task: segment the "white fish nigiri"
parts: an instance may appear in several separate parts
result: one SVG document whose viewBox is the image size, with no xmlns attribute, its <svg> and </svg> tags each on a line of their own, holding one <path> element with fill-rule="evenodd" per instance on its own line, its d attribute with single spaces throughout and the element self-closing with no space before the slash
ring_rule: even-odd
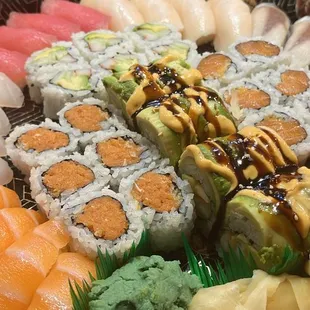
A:
<svg viewBox="0 0 310 310">
<path fill-rule="evenodd" d="M 300 67 L 305 67 L 310 65 L 310 16 L 306 16 L 294 23 L 291 35 L 288 40 L 284 48 L 284 53 L 288 54 L 291 58 L 293 66 Z"/>
<path fill-rule="evenodd" d="M 179 15 L 175 9 L 168 1 L 164 0 L 132 0 L 133 4 L 134 3 L 146 22 L 154 23 L 159 22 L 168 23 L 174 25 L 178 31 L 183 31 L 183 24 Z"/>
<path fill-rule="evenodd" d="M 12 169 L 11 169 L 6 161 L 1 158 L 0 159 L 0 185 L 4 185 L 9 183 L 12 181 L 13 177 L 13 173 Z"/>
<path fill-rule="evenodd" d="M 127 26 L 131 25 L 135 25 L 144 23 L 144 19 L 138 10 L 132 2 L 127 0 L 81 0 L 80 4 L 95 9 L 100 12 L 107 15 L 111 16 L 110 29 L 114 31 L 120 31 L 124 30 Z"/>
<path fill-rule="evenodd" d="M 215 18 L 216 28 L 216 33 L 214 41 L 214 46 L 216 51 L 228 51 L 228 47 L 237 40 L 243 37 L 250 37 L 252 33 L 252 19 L 250 11 L 249 6 L 241 0 L 210 0 L 212 10 Z"/>
<path fill-rule="evenodd" d="M 4 141 L 3 137 L 0 137 L 0 157 L 6 156 L 7 154 L 5 145 L 5 141 Z"/>
<path fill-rule="evenodd" d="M 4 111 L 0 108 L 0 136 L 5 136 L 10 132 L 11 126 L 10 122 Z"/>
<path fill-rule="evenodd" d="M 254 8 L 252 12 L 252 23 L 253 31 L 252 33 L 253 37 L 263 37 L 265 40 L 270 41 L 280 46 L 283 46 L 287 36 L 290 25 L 290 20 L 286 14 L 283 11 L 273 4 L 263 3 Z"/>
<path fill-rule="evenodd" d="M 20 108 L 22 105 L 24 101 L 24 96 L 21 90 L 11 79 L 7 77 L 4 73 L 0 72 L 0 107 Z"/>
<path fill-rule="evenodd" d="M 170 2 L 179 13 L 184 26 L 183 37 L 185 39 L 191 40 L 195 42 L 199 45 L 210 42 L 214 39 L 215 33 L 215 21 L 210 2 L 206 2 L 205 0 L 169 0 Z"/>
</svg>

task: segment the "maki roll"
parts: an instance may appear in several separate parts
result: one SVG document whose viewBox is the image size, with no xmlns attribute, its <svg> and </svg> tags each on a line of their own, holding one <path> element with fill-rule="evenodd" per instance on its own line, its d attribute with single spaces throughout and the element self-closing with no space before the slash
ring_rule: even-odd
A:
<svg viewBox="0 0 310 310">
<path fill-rule="evenodd" d="M 104 253 L 108 252 L 110 255 L 114 255 L 121 260 L 125 252 L 130 250 L 133 243 L 136 245 L 140 242 L 142 234 L 144 230 L 144 224 L 141 219 L 141 211 L 131 210 L 127 201 L 122 194 L 116 193 L 111 190 L 105 188 L 101 190 L 90 190 L 87 194 L 75 199 L 69 199 L 63 208 L 61 214 L 71 238 L 71 247 L 72 251 L 85 254 L 92 259 L 97 257 L 97 247 Z"/>
<path fill-rule="evenodd" d="M 74 155 L 62 157 L 54 157 L 48 158 L 38 167 L 31 170 L 30 182 L 31 188 L 31 194 L 33 198 L 37 203 L 42 212 L 49 218 L 53 218 L 59 215 L 62 207 L 68 200 L 85 195 L 96 188 L 99 189 L 105 186 L 110 180 L 109 170 L 99 165 L 92 165 L 86 157 L 76 153 Z"/>
<path fill-rule="evenodd" d="M 79 139 L 79 143 L 83 148 L 90 143 L 93 137 L 100 131 L 111 131 L 125 127 L 126 125 L 114 106 L 109 105 L 102 101 L 92 98 L 87 98 L 82 101 L 78 101 L 73 103 L 68 103 L 63 109 L 58 112 L 60 126 L 70 129 Z"/>
<path fill-rule="evenodd" d="M 81 32 L 72 35 L 72 39 L 73 43 L 83 56 L 89 61 L 95 59 L 99 56 L 104 56 L 108 55 L 112 56 L 117 54 L 121 54 L 130 52 L 134 52 L 134 48 L 133 44 L 123 33 L 119 32 L 115 32 L 108 30 L 98 30 L 87 33 Z"/>
<path fill-rule="evenodd" d="M 152 248 L 159 251 L 172 251 L 182 246 L 182 233 L 189 235 L 193 227 L 194 215 L 193 195 L 188 182 L 183 180 L 177 176 L 172 166 L 167 166 L 167 160 L 163 160 L 159 165 L 152 163 L 149 167 L 136 172 L 130 176 L 122 180 L 120 186 L 120 190 L 130 202 L 133 209 L 142 210 L 144 222 L 150 233 L 150 240 Z"/>
<path fill-rule="evenodd" d="M 46 121 L 38 125 L 27 124 L 22 126 L 17 126 L 10 134 L 6 141 L 6 147 L 7 153 L 15 166 L 29 179 L 31 167 L 36 167 L 50 157 L 55 157 L 69 155 L 76 151 L 78 147 L 78 139 L 66 128 L 62 127 L 48 119 L 44 120 Z"/>
<path fill-rule="evenodd" d="M 156 162 L 159 158 L 159 153 L 155 146 L 150 143 L 147 139 L 136 133 L 125 129 L 112 132 L 98 132 L 93 139 L 93 144 L 86 147 L 84 155 L 92 162 L 95 164 L 100 164 L 109 169 L 112 177 L 110 183 L 113 188 L 117 189 L 122 178 L 126 177 L 132 174 L 133 172 L 138 171 L 148 166 L 153 162 Z"/>
</svg>

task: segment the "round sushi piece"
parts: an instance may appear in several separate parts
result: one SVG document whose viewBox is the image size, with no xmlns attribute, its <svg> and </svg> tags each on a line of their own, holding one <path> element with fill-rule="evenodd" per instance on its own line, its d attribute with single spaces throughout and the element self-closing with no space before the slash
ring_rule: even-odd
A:
<svg viewBox="0 0 310 310">
<path fill-rule="evenodd" d="M 97 58 L 98 56 L 118 53 L 123 54 L 123 53 L 134 52 L 134 47 L 131 41 L 127 36 L 120 32 L 115 32 L 108 30 L 97 30 L 86 33 L 80 32 L 72 35 L 72 39 L 73 43 L 76 47 L 87 60 L 91 60 Z"/>
<path fill-rule="evenodd" d="M 239 129 L 251 125 L 269 127 L 279 134 L 297 155 L 299 164 L 301 165 L 305 163 L 309 155 L 310 149 L 310 125 L 309 127 L 310 118 L 308 109 L 304 108 L 303 104 L 295 100 L 295 108 L 285 107 L 272 107 L 249 113 L 245 119 L 239 124 Z"/>
<path fill-rule="evenodd" d="M 28 178 L 30 175 L 30 171 L 32 167 L 36 167 L 47 158 L 51 156 L 56 156 L 54 157 L 69 155 L 76 151 L 78 147 L 78 138 L 73 135 L 67 128 L 62 127 L 48 119 L 44 120 L 46 121 L 38 125 L 27 124 L 22 126 L 18 126 L 14 129 L 6 140 L 6 146 L 7 152 L 11 159 L 13 164 Z"/>
<path fill-rule="evenodd" d="M 53 218 L 59 215 L 62 207 L 69 199 L 73 199 L 77 197 L 86 195 L 95 188 L 100 189 L 104 187 L 110 180 L 109 170 L 99 165 L 91 164 L 87 157 L 86 157 L 76 153 L 70 156 L 60 157 L 52 157 L 48 158 L 38 167 L 31 170 L 30 182 L 31 188 L 31 194 L 37 203 L 42 212 L 49 218 Z"/>
<path fill-rule="evenodd" d="M 189 235 L 193 227 L 193 223 L 195 218 L 192 191 L 188 182 L 183 180 L 177 176 L 172 166 L 167 166 L 168 160 L 164 160 L 159 164 L 152 163 L 149 167 L 136 172 L 130 176 L 122 180 L 120 186 L 120 190 L 130 202 L 133 208 L 143 211 L 143 219 L 147 228 L 149 228 L 151 245 L 154 250 L 165 251 L 167 252 L 172 251 L 182 246 L 182 233 Z"/>
<path fill-rule="evenodd" d="M 64 220 L 71 238 L 71 249 L 75 252 L 79 252 L 88 256 L 92 259 L 96 258 L 98 246 L 103 253 L 108 252 L 110 255 L 115 254 L 117 258 L 122 259 L 125 251 L 129 251 L 133 243 L 139 244 L 144 228 L 144 224 L 141 218 L 141 211 L 130 210 L 128 202 L 123 195 L 105 188 L 104 189 L 91 191 L 87 194 L 72 200 L 71 198 L 63 209 L 61 216 Z"/>
<path fill-rule="evenodd" d="M 157 161 L 160 157 L 158 149 L 146 139 L 139 134 L 125 129 L 114 132 L 98 132 L 93 139 L 93 144 L 86 147 L 84 155 L 93 162 L 102 164 L 104 167 L 109 168 L 112 177 L 110 183 L 113 188 L 117 189 L 120 183 L 121 179 L 126 177 L 137 171 L 149 166 L 152 163 Z"/>
<path fill-rule="evenodd" d="M 211 53 L 207 52 L 199 56 L 198 55 L 195 65 L 201 73 L 203 78 L 203 82 L 204 86 L 210 87 L 219 90 L 219 88 L 226 86 L 234 81 L 244 77 L 247 75 L 247 71 L 246 67 L 241 64 L 240 60 L 234 58 L 226 53 L 222 52 L 216 53 Z"/>
<path fill-rule="evenodd" d="M 232 83 L 228 86 L 219 90 L 221 94 L 225 104 L 229 111 L 233 116 L 236 122 L 240 123 L 249 113 L 254 112 L 266 107 L 277 106 L 279 102 L 279 100 L 270 89 L 271 88 L 266 87 L 261 83 L 253 79 L 244 78 L 238 81 Z"/>
<path fill-rule="evenodd" d="M 85 100 L 66 104 L 64 108 L 58 112 L 59 119 L 59 123 L 65 128 L 72 131 L 79 139 L 79 143 L 82 148 L 89 144 L 98 131 L 111 131 L 123 128 L 126 126 L 125 122 L 120 115 L 120 113 L 114 106 L 110 105 L 103 101 L 93 98 L 86 98 Z"/>
</svg>

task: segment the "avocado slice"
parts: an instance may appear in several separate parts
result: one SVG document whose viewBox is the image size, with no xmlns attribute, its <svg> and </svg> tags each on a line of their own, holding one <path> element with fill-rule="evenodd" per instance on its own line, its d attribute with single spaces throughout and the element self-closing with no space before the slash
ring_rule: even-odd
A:
<svg viewBox="0 0 310 310">
<path fill-rule="evenodd" d="M 154 41 L 161 38 L 162 37 L 166 36 L 171 33 L 171 30 L 166 26 L 162 24 L 150 23 L 145 23 L 140 25 L 133 28 L 133 32 L 137 33 L 141 38 L 145 40 Z"/>
<path fill-rule="evenodd" d="M 55 77 L 51 80 L 51 83 L 59 86 L 65 89 L 75 91 L 91 90 L 92 88 L 89 81 L 90 77 L 90 73 L 86 71 L 74 70 L 76 71 L 70 70 L 72 71 L 66 71 L 62 72 Z"/>
<path fill-rule="evenodd" d="M 106 48 L 114 46 L 119 44 L 124 40 L 115 34 L 111 32 L 91 32 L 84 37 L 85 43 L 86 41 L 89 47 L 92 52 L 103 52 Z"/>
<path fill-rule="evenodd" d="M 113 74 L 118 80 L 124 73 L 128 72 L 133 65 L 138 64 L 138 60 L 137 58 L 133 56 L 131 57 L 127 57 L 119 55 L 115 57 L 114 58 L 114 63 L 111 69 L 113 73 Z"/>
<path fill-rule="evenodd" d="M 169 45 L 165 45 L 153 48 L 153 51 L 163 57 L 165 56 L 172 55 L 182 60 L 187 60 L 189 55 L 190 47 L 188 44 L 181 42 L 176 42 Z"/>
<path fill-rule="evenodd" d="M 68 52 L 69 48 L 62 46 L 56 46 L 54 47 L 45 49 L 37 54 L 34 58 L 32 62 L 34 64 L 39 65 L 37 66 L 51 65 L 56 63 L 64 59 L 65 57 L 66 62 L 70 62 L 74 61 L 73 57 Z"/>
</svg>

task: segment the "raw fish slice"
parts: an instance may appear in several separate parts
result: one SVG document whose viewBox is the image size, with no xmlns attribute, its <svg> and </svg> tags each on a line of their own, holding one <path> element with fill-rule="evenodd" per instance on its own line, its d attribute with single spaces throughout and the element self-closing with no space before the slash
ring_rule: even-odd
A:
<svg viewBox="0 0 310 310">
<path fill-rule="evenodd" d="M 26 85 L 26 72 L 24 68 L 27 57 L 26 55 L 21 53 L 0 48 L 0 71 L 13 81 L 15 84 L 22 88 Z"/>
<path fill-rule="evenodd" d="M 7 26 L 15 28 L 30 28 L 45 32 L 45 33 L 56 36 L 60 40 L 71 41 L 71 34 L 81 31 L 80 26 L 60 17 L 43 14 L 24 14 L 20 13 L 12 12 L 7 22 Z"/>
<path fill-rule="evenodd" d="M 4 74 L 5 73 L 0 72 L 0 107 L 20 108 L 23 104 L 24 100 L 24 96 L 22 92 L 18 86 L 9 78 Z"/>
<path fill-rule="evenodd" d="M 250 37 L 252 33 L 252 20 L 250 10 L 247 4 L 246 4 L 241 0 L 210 0 L 211 6 L 215 19 L 216 29 L 216 33 L 214 41 L 214 46 L 216 51 L 227 51 L 229 46 L 237 40 L 243 37 Z"/>
<path fill-rule="evenodd" d="M 11 126 L 10 122 L 4 111 L 0 107 L 0 136 L 6 136 L 10 132 Z"/>
<path fill-rule="evenodd" d="M 5 26 L 0 26 L 0 47 L 10 50 L 19 52 L 28 55 L 32 54 L 33 52 L 51 46 L 52 42 L 58 41 L 56 37 L 36 30 L 27 28 L 19 29 L 9 27 Z"/>
<path fill-rule="evenodd" d="M 4 141 L 3 137 L 0 136 L 0 157 L 6 156 L 7 154 L 5 145 L 5 141 Z"/>
<path fill-rule="evenodd" d="M 294 23 L 292 33 L 287 42 L 284 48 L 284 52 L 292 56 L 292 65 L 298 67 L 305 67 L 310 65 L 310 55 L 309 51 L 310 47 L 310 16 L 307 16 Z"/>
<path fill-rule="evenodd" d="M 87 280 L 90 284 L 89 275 L 90 271 L 94 276 L 95 272 L 94 262 L 77 253 L 62 253 L 59 257 L 55 266 L 51 271 L 47 278 L 41 283 L 36 292 L 28 309 L 29 310 L 50 309 L 48 310 L 64 309 L 72 309 L 72 302 L 69 289 L 68 280 L 73 281 L 77 281 L 80 285 L 83 279 Z"/>
<path fill-rule="evenodd" d="M 116 31 L 120 31 L 124 30 L 127 26 L 143 24 L 144 23 L 144 19 L 136 7 L 131 1 L 125 0 L 113 0 L 115 1 L 107 0 L 81 0 L 80 4 L 94 9 L 104 14 L 107 14 L 111 16 L 111 20 L 109 25 L 111 30 Z"/>
<path fill-rule="evenodd" d="M 283 46 L 287 36 L 290 25 L 290 20 L 286 14 L 283 11 L 273 4 L 263 3 L 254 8 L 252 12 L 252 25 L 253 29 L 252 36 L 255 37 L 261 37 L 264 39 L 280 46 Z"/>
<path fill-rule="evenodd" d="M 176 27 L 178 31 L 183 31 L 184 26 L 177 12 L 174 8 L 168 1 L 164 0 L 131 0 L 136 6 L 146 21 L 152 23 L 160 22 L 172 24 Z M 205 0 L 200 0 L 203 2 Z"/>
<path fill-rule="evenodd" d="M 6 187 L 0 185 L 0 209 L 7 208 L 20 208 L 21 206 L 21 202 L 16 192 Z"/>
<path fill-rule="evenodd" d="M 5 185 L 11 182 L 13 178 L 13 173 L 12 169 L 11 169 L 6 161 L 1 158 L 0 159 L 0 185 Z"/>
<path fill-rule="evenodd" d="M 107 14 L 103 14 L 93 9 L 84 7 L 79 4 L 74 3 L 69 1 L 59 0 L 45 0 L 42 4 L 41 9 L 42 13 L 46 14 L 60 17 L 72 22 L 80 26 L 82 30 L 86 32 L 98 29 L 107 29 L 110 21 L 110 16 Z"/>
<path fill-rule="evenodd" d="M 23 208 L 9 208 L 0 210 L 0 253 L 3 251 L 14 242 L 40 224 L 44 222 L 44 219 L 42 215 L 36 211 L 32 210 L 28 210 Z"/>
</svg>

